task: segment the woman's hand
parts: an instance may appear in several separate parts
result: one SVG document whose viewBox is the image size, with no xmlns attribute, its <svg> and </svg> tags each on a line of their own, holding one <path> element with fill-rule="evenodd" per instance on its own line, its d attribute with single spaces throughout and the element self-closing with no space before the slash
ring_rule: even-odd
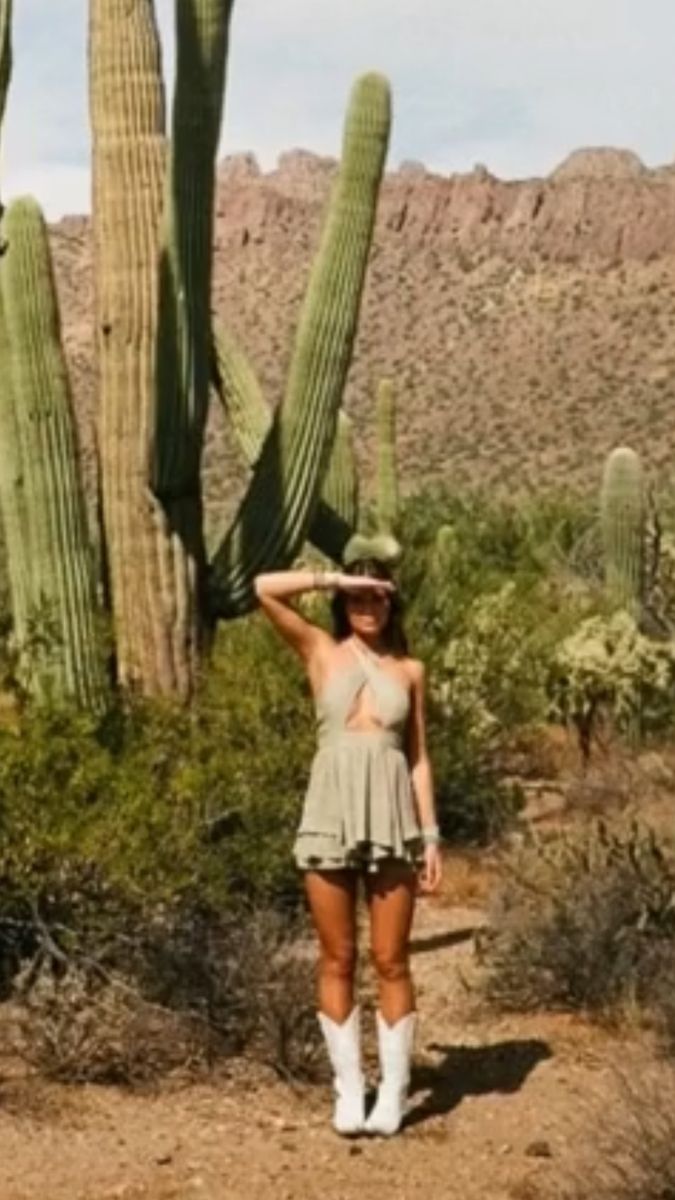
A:
<svg viewBox="0 0 675 1200">
<path fill-rule="evenodd" d="M 434 893 L 438 888 L 442 879 L 443 865 L 440 850 L 438 844 L 430 844 L 425 847 L 424 856 L 424 864 L 419 876 L 419 892 L 426 894 Z"/>
</svg>

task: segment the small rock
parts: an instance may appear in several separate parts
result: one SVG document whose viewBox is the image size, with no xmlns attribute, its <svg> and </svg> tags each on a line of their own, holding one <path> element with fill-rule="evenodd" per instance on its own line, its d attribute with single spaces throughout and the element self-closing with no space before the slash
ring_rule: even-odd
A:
<svg viewBox="0 0 675 1200">
<path fill-rule="evenodd" d="M 525 1154 L 530 1157 L 539 1158 L 553 1158 L 553 1152 L 550 1143 L 544 1139 L 540 1139 L 530 1142 L 525 1150 Z"/>
</svg>

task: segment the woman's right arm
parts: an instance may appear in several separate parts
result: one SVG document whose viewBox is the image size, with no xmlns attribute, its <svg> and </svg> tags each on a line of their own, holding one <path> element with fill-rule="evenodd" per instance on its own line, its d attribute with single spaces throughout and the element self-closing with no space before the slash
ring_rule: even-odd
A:
<svg viewBox="0 0 675 1200">
<path fill-rule="evenodd" d="M 282 635 L 306 663 L 310 660 L 320 642 L 333 641 L 327 632 L 307 619 L 290 604 L 291 599 L 305 592 L 315 590 L 332 590 L 338 586 L 342 576 L 337 572 L 316 572 L 308 570 L 290 570 L 259 574 L 254 579 L 254 589 L 262 609 Z"/>
</svg>

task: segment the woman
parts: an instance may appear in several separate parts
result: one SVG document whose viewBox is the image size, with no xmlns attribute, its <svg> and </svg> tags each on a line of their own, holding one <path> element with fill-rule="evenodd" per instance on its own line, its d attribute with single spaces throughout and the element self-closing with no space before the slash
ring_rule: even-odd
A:
<svg viewBox="0 0 675 1200">
<path fill-rule="evenodd" d="M 334 1074 L 336 1100 L 333 1123 L 338 1133 L 349 1135 L 364 1132 L 391 1135 L 400 1128 L 407 1091 L 416 1014 L 408 957 L 408 945 L 416 891 L 433 892 L 441 881 L 441 862 L 430 765 L 425 744 L 424 667 L 408 656 L 401 618 L 401 604 L 385 561 L 363 553 L 340 572 L 283 571 L 256 576 L 255 587 L 262 609 L 302 659 L 314 696 L 319 740 L 294 849 L 295 861 L 304 874 L 306 895 L 319 940 L 318 1015 Z M 374 1109 L 365 1117 L 365 1083 L 360 1060 L 359 1006 L 354 1003 L 357 885 L 362 875 L 369 912 L 372 956 L 378 979 L 377 1025 L 381 1080 Z M 307 619 L 290 604 L 292 598 L 314 589 L 332 590 L 333 636 Z"/>
</svg>

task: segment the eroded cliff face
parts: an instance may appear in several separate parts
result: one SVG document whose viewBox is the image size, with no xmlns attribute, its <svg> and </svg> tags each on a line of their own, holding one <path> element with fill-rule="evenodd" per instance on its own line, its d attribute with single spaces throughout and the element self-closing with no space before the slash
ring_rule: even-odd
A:
<svg viewBox="0 0 675 1200">
<path fill-rule="evenodd" d="M 630 152 L 593 148 L 574 153 L 549 178 L 504 183 L 479 166 L 469 175 L 440 177 L 411 162 L 387 177 L 383 190 L 362 321 L 346 403 L 355 420 L 366 478 L 372 461 L 373 389 L 380 375 L 391 374 L 398 392 L 402 482 L 406 491 L 432 481 L 524 488 L 561 483 L 594 488 L 608 448 L 627 441 L 647 457 L 656 476 L 670 470 L 675 448 L 675 168 L 648 169 Z M 297 315 L 335 162 L 298 151 L 282 156 L 276 170 L 264 174 L 250 154 L 224 160 L 219 171 L 214 296 L 216 319 L 230 324 L 249 353 L 274 404 L 281 394 Z M 54 228 L 54 246 L 87 460 L 90 465 L 94 393 L 90 330 L 92 303 L 88 223 L 70 217 Z M 215 413 L 206 459 L 210 512 L 229 506 L 243 477 Z"/>
<path fill-rule="evenodd" d="M 379 227 L 382 240 L 390 234 L 418 249 L 421 242 L 432 242 L 439 247 L 458 247 L 467 253 L 493 254 L 509 260 L 532 254 L 564 263 L 591 256 L 596 260 L 633 259 L 642 262 L 663 251 L 675 236 L 675 167 L 648 171 L 634 153 L 601 148 L 575 152 L 547 178 L 512 182 L 499 181 L 480 165 L 470 174 L 443 177 L 427 172 L 421 164 L 410 163 L 387 177 L 382 194 Z M 298 151 L 283 155 L 276 170 L 264 175 L 251 155 L 226 158 L 220 170 L 222 236 L 235 247 L 241 237 L 260 238 L 282 229 L 297 205 L 311 209 L 323 201 L 335 169 L 334 161 Z"/>
</svg>

